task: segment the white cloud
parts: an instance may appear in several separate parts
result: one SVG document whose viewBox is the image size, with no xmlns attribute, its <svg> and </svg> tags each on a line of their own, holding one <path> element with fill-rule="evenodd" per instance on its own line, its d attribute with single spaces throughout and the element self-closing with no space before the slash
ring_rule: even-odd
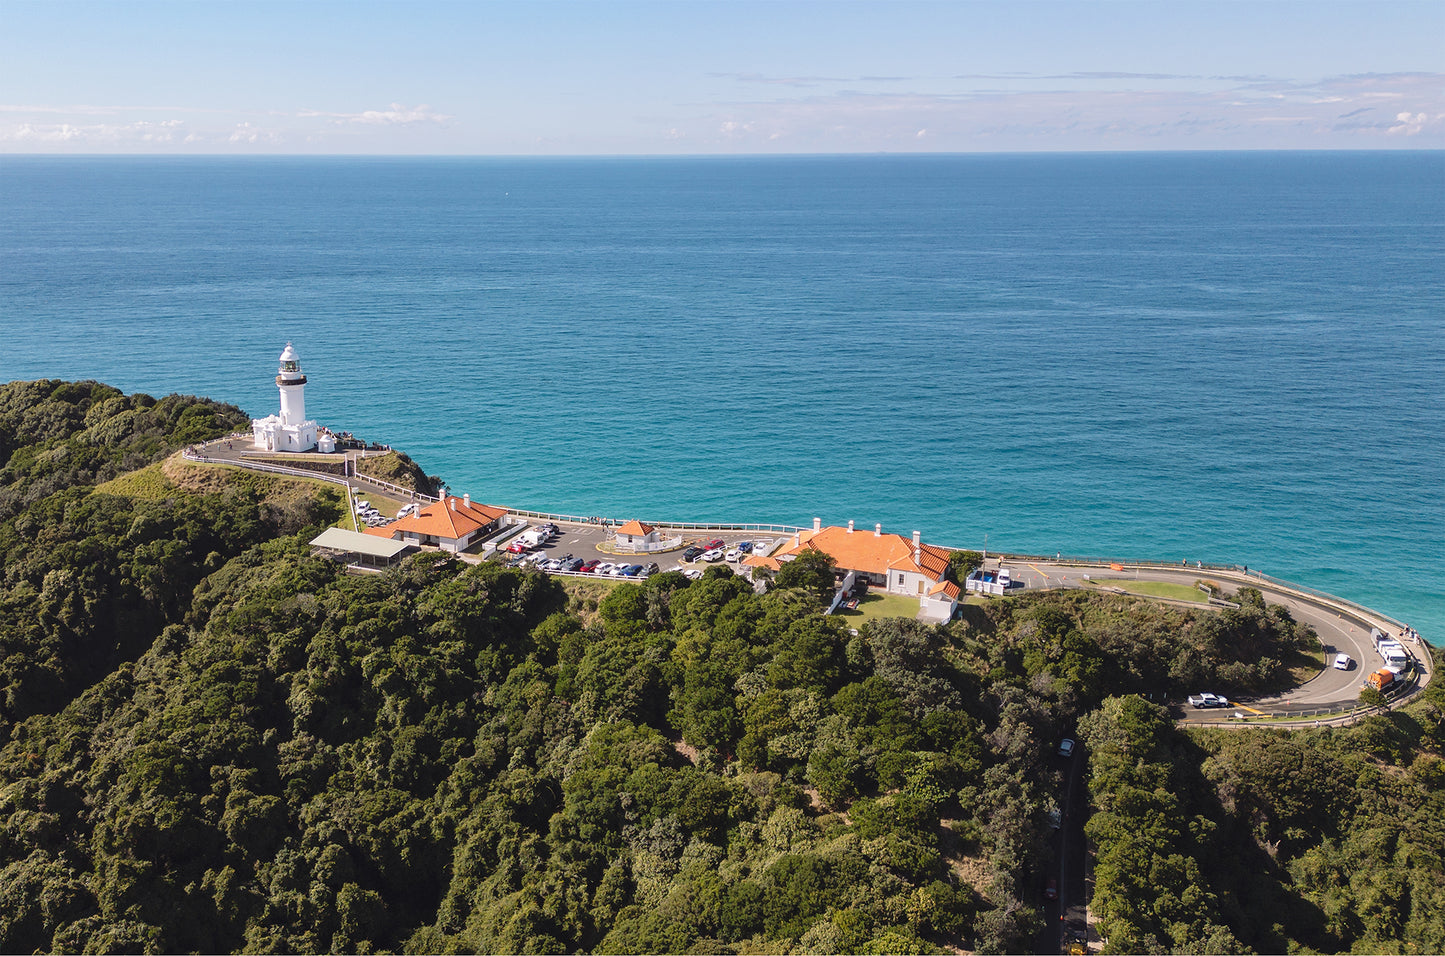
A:
<svg viewBox="0 0 1445 956">
<path fill-rule="evenodd" d="M 1386 129 L 1386 135 L 1398 135 L 1413 136 L 1419 134 L 1426 125 L 1432 122 L 1432 118 L 1426 113 L 1399 112 L 1396 117 L 1396 124 Z"/>
<path fill-rule="evenodd" d="M 357 113 L 349 113 L 308 110 L 300 111 L 297 115 L 302 118 L 328 118 L 339 124 L 351 124 L 405 126 L 423 123 L 441 123 L 454 118 L 450 115 L 433 111 L 430 106 L 424 104 L 409 108 L 393 102 L 387 110 L 368 110 Z"/>
</svg>

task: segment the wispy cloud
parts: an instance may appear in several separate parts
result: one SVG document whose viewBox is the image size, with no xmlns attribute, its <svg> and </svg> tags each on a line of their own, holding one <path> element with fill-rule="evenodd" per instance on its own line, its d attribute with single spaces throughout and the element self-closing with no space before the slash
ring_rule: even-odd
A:
<svg viewBox="0 0 1445 956">
<path fill-rule="evenodd" d="M 426 123 L 443 123 L 455 117 L 432 110 L 430 106 L 424 104 L 408 108 L 393 102 L 387 110 L 367 110 L 360 112 L 349 113 L 314 110 L 302 110 L 297 115 L 302 118 L 327 118 L 339 124 L 352 124 L 390 126 L 403 126 Z"/>
<path fill-rule="evenodd" d="M 320 143 L 369 128 L 407 129 L 422 126 L 441 126 L 454 117 L 423 105 L 408 107 L 393 103 L 388 108 L 350 112 L 314 110 L 232 110 L 189 107 L 155 107 L 115 105 L 28 105 L 0 104 L 0 116 L 16 117 L 13 123 L 0 122 L 0 146 L 34 147 L 45 146 L 99 150 L 153 150 L 167 147 L 213 149 L 262 147 L 271 150 Z"/>
<path fill-rule="evenodd" d="M 1308 82 L 1262 76 L 1219 86 L 1137 88 L 1136 80 L 1168 82 L 1186 78 L 1170 74 L 1099 72 L 1030 78 L 1038 82 L 1012 89 L 996 85 L 997 77 L 984 77 L 949 92 L 890 92 L 874 87 L 728 104 L 717 127 L 732 145 L 787 143 L 790 148 L 826 150 L 844 148 L 844 142 L 868 141 L 875 148 L 929 148 L 942 150 L 1057 148 L 1160 148 L 1161 142 L 1184 148 L 1354 148 L 1408 140 L 1414 145 L 1445 145 L 1445 74 L 1418 73 L 1341 75 Z M 1079 86 L 1064 81 L 1082 77 L 1103 82 Z M 1374 111 L 1385 105 L 1389 116 Z"/>
</svg>

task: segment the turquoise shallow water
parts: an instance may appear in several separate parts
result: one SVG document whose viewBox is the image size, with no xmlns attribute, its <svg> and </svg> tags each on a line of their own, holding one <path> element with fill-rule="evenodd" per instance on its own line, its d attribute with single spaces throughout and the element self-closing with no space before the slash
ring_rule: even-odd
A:
<svg viewBox="0 0 1445 956">
<path fill-rule="evenodd" d="M 875 523 L 944 544 L 1020 551 L 1241 563 L 1368 604 L 1445 640 L 1445 448 L 1445 158 L 1433 152 L 535 160 L 5 158 L 0 161 L 0 378 L 96 378 L 129 390 L 206 394 L 262 415 L 276 410 L 275 356 L 292 339 L 308 372 L 307 408 L 320 422 L 402 447 L 456 489 L 491 502 L 570 513 L 708 520 Z"/>
</svg>

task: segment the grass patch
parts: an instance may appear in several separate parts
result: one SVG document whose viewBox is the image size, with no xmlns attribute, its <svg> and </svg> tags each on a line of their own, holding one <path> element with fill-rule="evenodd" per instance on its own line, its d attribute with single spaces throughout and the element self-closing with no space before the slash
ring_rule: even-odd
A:
<svg viewBox="0 0 1445 956">
<path fill-rule="evenodd" d="M 138 470 L 121 475 L 99 485 L 94 489 L 96 493 L 126 497 L 142 500 L 164 500 L 177 497 L 182 491 L 166 477 L 161 463 L 159 462 Z"/>
<path fill-rule="evenodd" d="M 564 576 L 558 576 L 553 579 L 559 581 L 568 598 L 568 611 L 578 616 L 585 625 L 590 625 L 598 618 L 597 610 L 600 603 L 617 584 L 623 583 L 623 579 L 612 581 Z M 636 579 L 626 579 L 636 584 Z"/>
<path fill-rule="evenodd" d="M 1326 669 L 1324 657 L 1334 657 L 1320 652 L 1312 653 L 1304 651 L 1296 651 L 1283 662 L 1289 667 L 1292 682 L 1296 687 L 1316 677 Z"/>
<path fill-rule="evenodd" d="M 1203 591 L 1191 586 L 1166 582 L 1129 580 L 1125 579 L 1095 579 L 1091 583 L 1103 587 L 1112 587 L 1143 596 L 1204 604 L 1208 604 L 1209 598 Z"/>
<path fill-rule="evenodd" d="M 861 600 L 857 609 L 840 608 L 834 615 L 844 618 L 852 627 L 857 628 L 867 621 L 880 619 L 901 617 L 911 619 L 916 617 L 919 611 L 919 605 L 917 599 L 895 595 L 870 592 L 868 596 Z"/>
</svg>

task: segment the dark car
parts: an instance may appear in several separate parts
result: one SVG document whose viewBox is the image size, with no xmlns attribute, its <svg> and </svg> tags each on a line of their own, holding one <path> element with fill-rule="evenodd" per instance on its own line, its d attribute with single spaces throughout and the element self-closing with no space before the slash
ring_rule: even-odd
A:
<svg viewBox="0 0 1445 956">
<path fill-rule="evenodd" d="M 569 561 L 564 562 L 563 566 L 563 570 L 570 572 L 576 572 L 580 570 L 584 564 L 583 560 L 579 558 L 574 558 Z"/>
<path fill-rule="evenodd" d="M 694 545 L 685 549 L 682 556 L 685 561 L 693 561 L 707 549 Z"/>
<path fill-rule="evenodd" d="M 650 575 L 658 573 L 661 569 L 657 563 L 650 563 L 643 568 L 642 573 L 644 575 Z"/>
<path fill-rule="evenodd" d="M 737 544 L 737 550 L 745 554 L 751 553 L 753 548 L 753 543 L 750 541 L 742 541 Z"/>
<path fill-rule="evenodd" d="M 633 577 L 638 576 L 642 569 L 642 565 L 633 564 L 631 565 L 627 565 L 620 569 L 620 574 L 624 576 Z"/>
</svg>

